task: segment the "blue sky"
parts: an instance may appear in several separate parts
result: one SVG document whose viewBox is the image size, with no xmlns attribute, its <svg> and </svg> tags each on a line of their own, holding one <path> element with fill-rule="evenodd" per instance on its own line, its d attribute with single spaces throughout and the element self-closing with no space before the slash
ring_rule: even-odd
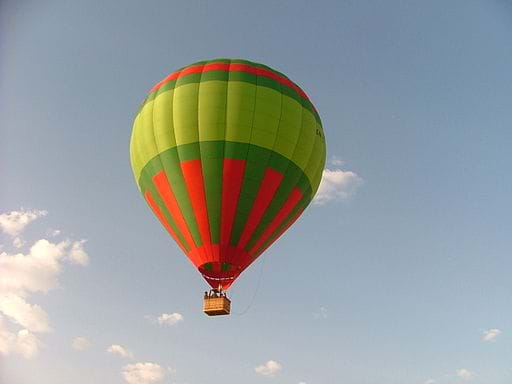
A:
<svg viewBox="0 0 512 384">
<path fill-rule="evenodd" d="M 8 384 L 166 383 L 403 384 L 509 384 L 512 380 L 511 179 L 512 109 L 512 6 L 506 1 L 359 1 L 289 2 L 186 1 L 121 2 L 3 1 L 0 5 L 0 229 L 0 382 Z M 207 318 L 200 310 L 205 283 L 149 211 L 138 192 L 130 169 L 128 147 L 132 120 L 148 89 L 172 70 L 196 61 L 216 57 L 239 57 L 261 62 L 280 70 L 303 87 L 319 110 L 327 139 L 330 176 L 323 188 L 324 203 L 310 206 L 300 220 L 231 288 L 234 314 L 228 318 Z"/>
</svg>

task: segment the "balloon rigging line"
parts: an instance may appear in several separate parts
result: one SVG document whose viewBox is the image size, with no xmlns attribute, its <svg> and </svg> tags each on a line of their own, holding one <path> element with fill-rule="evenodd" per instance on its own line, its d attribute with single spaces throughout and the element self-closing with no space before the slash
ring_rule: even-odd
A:
<svg viewBox="0 0 512 384">
<path fill-rule="evenodd" d="M 233 312 L 233 315 L 241 316 L 245 315 L 253 305 L 260 288 L 261 283 L 264 270 L 264 267 L 267 257 L 263 257 L 263 259 L 261 265 L 259 276 L 258 278 L 256 287 L 252 297 L 249 303 L 243 311 L 239 312 Z"/>
</svg>

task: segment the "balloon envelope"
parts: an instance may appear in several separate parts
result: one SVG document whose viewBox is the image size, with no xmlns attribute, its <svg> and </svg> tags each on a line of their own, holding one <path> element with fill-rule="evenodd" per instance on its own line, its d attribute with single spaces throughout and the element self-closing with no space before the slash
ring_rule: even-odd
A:
<svg viewBox="0 0 512 384">
<path fill-rule="evenodd" d="M 131 163 L 137 185 L 148 204 L 162 224 L 210 285 L 214 288 L 221 286 L 225 289 L 295 221 L 311 201 L 318 188 L 325 162 L 326 150 L 323 130 L 318 113 L 304 92 L 284 75 L 262 64 L 236 59 L 216 59 L 190 65 L 170 74 L 152 88 L 142 104 L 134 122 L 130 146 Z"/>
</svg>

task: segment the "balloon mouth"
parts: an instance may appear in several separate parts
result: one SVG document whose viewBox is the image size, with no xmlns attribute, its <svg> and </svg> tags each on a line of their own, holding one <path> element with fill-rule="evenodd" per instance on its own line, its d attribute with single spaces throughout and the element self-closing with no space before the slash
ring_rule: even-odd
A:
<svg viewBox="0 0 512 384">
<path fill-rule="evenodd" d="M 199 272 L 212 288 L 217 289 L 221 286 L 223 290 L 227 290 L 236 279 L 239 275 L 241 271 L 237 270 L 234 266 L 228 263 L 222 262 L 209 262 L 202 265 L 198 267 Z"/>
</svg>

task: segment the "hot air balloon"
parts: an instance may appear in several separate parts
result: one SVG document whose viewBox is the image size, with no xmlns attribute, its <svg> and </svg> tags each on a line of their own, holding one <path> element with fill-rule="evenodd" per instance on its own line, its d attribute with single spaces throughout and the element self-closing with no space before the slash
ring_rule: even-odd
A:
<svg viewBox="0 0 512 384">
<path fill-rule="evenodd" d="M 195 63 L 173 72 L 151 88 L 135 117 L 130 145 L 131 164 L 138 188 L 149 206 L 164 227 L 213 289 L 212 294 L 205 294 L 205 313 L 212 315 L 229 313 L 229 300 L 224 293 L 247 267 L 286 231 L 294 223 L 311 201 L 319 187 L 326 156 L 325 138 L 319 114 L 303 90 L 283 74 L 265 65 L 240 59 L 215 59 Z"/>
</svg>

